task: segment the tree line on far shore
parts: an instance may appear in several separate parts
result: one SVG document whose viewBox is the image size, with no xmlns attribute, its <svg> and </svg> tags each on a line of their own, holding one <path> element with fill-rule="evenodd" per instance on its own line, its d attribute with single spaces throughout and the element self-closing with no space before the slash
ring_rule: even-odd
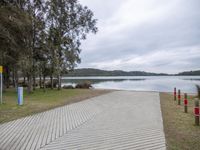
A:
<svg viewBox="0 0 200 150">
<path fill-rule="evenodd" d="M 36 80 L 38 77 L 40 86 L 41 87 L 45 88 L 45 81 L 48 76 L 50 79 L 50 87 L 54 88 L 53 81 L 56 77 L 58 83 L 57 89 L 61 89 L 61 79 L 62 75 L 67 73 L 75 67 L 81 61 L 79 55 L 81 50 L 80 49 L 81 41 L 85 39 L 88 33 L 96 33 L 98 29 L 97 30 L 96 24 L 97 20 L 93 18 L 93 12 L 86 7 L 81 5 L 77 0 L 5 0 L 1 0 L 0 5 L 0 65 L 4 66 L 4 87 L 8 89 L 10 85 L 17 87 L 19 83 L 19 78 L 23 77 L 25 82 L 27 83 L 27 88 L 29 93 L 33 91 L 36 87 Z"/>
<path fill-rule="evenodd" d="M 185 76 L 189 75 L 194 76 L 199 76 L 200 74 L 200 70 L 193 71 L 189 71 L 181 72 L 177 74 L 158 73 L 147 72 L 143 71 L 131 71 L 115 70 L 110 71 L 106 70 L 103 70 L 91 68 L 84 68 L 80 69 L 76 69 L 72 72 L 69 73 L 65 76 L 182 76 L 180 75 Z"/>
</svg>

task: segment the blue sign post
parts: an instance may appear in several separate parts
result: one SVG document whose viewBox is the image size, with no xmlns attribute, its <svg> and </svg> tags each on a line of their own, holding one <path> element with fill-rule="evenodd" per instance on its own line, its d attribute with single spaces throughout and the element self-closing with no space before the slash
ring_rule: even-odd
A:
<svg viewBox="0 0 200 150">
<path fill-rule="evenodd" d="M 18 105 L 23 105 L 23 87 L 18 87 Z"/>
</svg>

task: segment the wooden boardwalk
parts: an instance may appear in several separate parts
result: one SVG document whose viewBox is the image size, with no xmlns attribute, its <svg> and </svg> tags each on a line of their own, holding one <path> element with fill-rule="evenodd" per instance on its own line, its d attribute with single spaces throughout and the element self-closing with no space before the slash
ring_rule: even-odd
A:
<svg viewBox="0 0 200 150">
<path fill-rule="evenodd" d="M 163 129 L 161 112 L 160 109 L 159 94 L 157 93 L 118 91 L 77 103 L 65 106 L 14 121 L 0 125 L 0 150 L 22 150 L 53 149 L 57 150 L 64 149 L 70 150 L 75 149 L 150 149 L 165 149 L 165 139 Z"/>
</svg>

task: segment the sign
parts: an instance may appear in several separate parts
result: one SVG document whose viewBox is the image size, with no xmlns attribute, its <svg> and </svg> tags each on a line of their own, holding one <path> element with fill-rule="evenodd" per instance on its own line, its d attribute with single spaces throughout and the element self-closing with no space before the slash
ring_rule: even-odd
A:
<svg viewBox="0 0 200 150">
<path fill-rule="evenodd" d="M 0 66 L 0 73 L 3 73 L 3 66 Z"/>
</svg>

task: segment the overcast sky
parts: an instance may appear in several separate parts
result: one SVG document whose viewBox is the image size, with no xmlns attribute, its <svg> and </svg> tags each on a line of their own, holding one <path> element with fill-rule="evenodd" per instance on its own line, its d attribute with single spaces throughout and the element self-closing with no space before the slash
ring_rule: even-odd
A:
<svg viewBox="0 0 200 150">
<path fill-rule="evenodd" d="M 94 13 L 96 19 L 98 19 L 98 24 L 99 32 L 95 35 L 90 34 L 85 41 L 82 42 L 82 50 L 81 55 L 82 63 L 77 67 L 82 68 L 95 68 L 108 70 L 143 71 L 158 72 L 175 73 L 186 70 L 195 70 L 200 69 L 200 0 L 79 0 L 80 3 L 89 7 Z"/>
</svg>

